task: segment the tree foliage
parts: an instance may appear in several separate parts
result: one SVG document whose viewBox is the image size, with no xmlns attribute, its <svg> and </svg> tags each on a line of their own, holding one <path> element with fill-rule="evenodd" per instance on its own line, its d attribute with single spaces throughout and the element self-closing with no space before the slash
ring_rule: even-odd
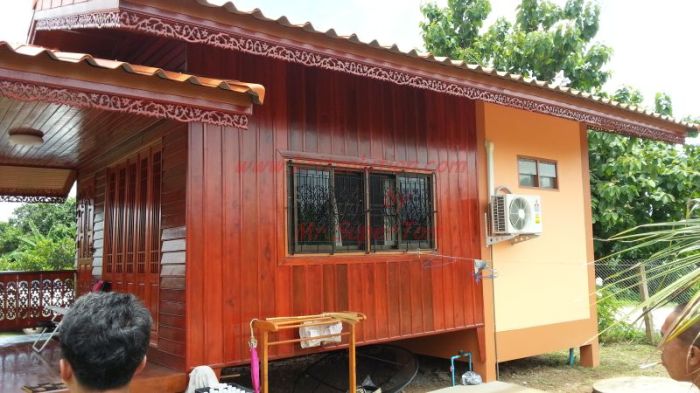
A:
<svg viewBox="0 0 700 393">
<path fill-rule="evenodd" d="M 72 268 L 74 264 L 76 247 L 75 242 L 76 227 L 75 220 L 75 200 L 71 198 L 63 204 L 25 204 L 16 209 L 8 223 L 0 223 L 0 271 L 23 271 L 56 270 Z"/>
<path fill-rule="evenodd" d="M 598 132 L 589 132 L 589 150 L 594 233 L 599 239 L 607 239 L 630 228 L 652 223 L 677 221 L 684 218 L 687 201 L 700 196 L 700 147 L 691 145 L 677 146 L 664 143 Z M 624 87 L 617 90 L 612 98 L 623 103 L 638 105 L 644 100 L 639 90 L 629 87 Z M 617 252 L 627 247 L 624 243 L 604 242 L 598 241 L 596 245 L 596 256 L 601 257 Z M 657 112 L 671 116 L 672 112 L 671 98 L 666 94 L 658 93 L 655 98 Z M 624 254 L 625 258 L 647 258 L 656 251 L 652 246 Z"/>
<path fill-rule="evenodd" d="M 643 104 L 644 98 L 641 92 L 637 89 L 629 85 L 625 85 L 618 89 L 611 97 L 614 100 L 618 102 L 636 106 L 640 106 Z"/>
<path fill-rule="evenodd" d="M 586 91 L 598 91 L 608 79 L 611 74 L 604 69 L 612 53 L 611 48 L 593 41 L 599 27 L 600 7 L 595 3 L 584 0 L 568 0 L 563 8 L 547 0 L 521 0 L 514 23 L 502 17 L 480 34 L 481 29 L 491 10 L 489 0 L 448 0 L 448 7 L 442 8 L 431 2 L 421 8 L 425 20 L 420 24 L 426 49 L 437 55 L 464 60 L 468 62 L 530 77 L 545 81 L 553 81 L 558 75 L 572 87 Z"/>
<path fill-rule="evenodd" d="M 662 92 L 657 92 L 655 98 L 655 112 L 660 114 L 668 116 L 673 116 L 672 103 L 671 97 L 667 94 Z"/>
<path fill-rule="evenodd" d="M 656 222 L 669 222 L 683 219 L 688 199 L 700 197 L 700 146 L 679 146 L 598 132 L 589 132 L 589 149 L 594 235 L 600 239 L 607 239 L 629 228 Z M 620 250 L 628 246 L 622 243 L 598 241 L 596 245 L 596 256 L 601 257 Z M 653 252 L 650 247 L 634 253 L 625 254 L 625 258 L 645 258 Z"/>
</svg>

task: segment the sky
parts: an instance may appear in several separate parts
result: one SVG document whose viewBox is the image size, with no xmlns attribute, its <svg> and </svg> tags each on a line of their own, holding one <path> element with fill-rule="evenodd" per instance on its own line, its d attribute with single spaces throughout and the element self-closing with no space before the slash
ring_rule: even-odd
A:
<svg viewBox="0 0 700 393">
<path fill-rule="evenodd" d="M 605 89 L 611 91 L 625 84 L 639 88 L 647 100 L 645 104 L 652 108 L 655 92 L 669 93 L 673 100 L 674 115 L 679 118 L 689 115 L 700 116 L 700 105 L 696 99 L 700 88 L 700 75 L 697 71 L 700 59 L 697 43 L 700 34 L 697 29 L 700 0 L 599 0 L 601 11 L 600 29 L 596 40 L 612 47 L 614 54 L 608 68 L 614 72 Z M 269 18 L 285 15 L 294 23 L 311 22 L 319 31 L 334 28 L 339 35 L 357 34 L 364 42 L 376 39 L 383 44 L 397 44 L 402 50 L 423 49 L 419 23 L 422 19 L 420 7 L 426 0 L 346 0 L 342 1 L 314 0 L 237 0 L 236 7 L 245 10 L 260 8 Z M 0 7 L 0 40 L 24 43 L 31 14 L 31 0 L 2 0 Z M 513 20 L 519 0 L 491 0 L 492 10 L 487 26 L 500 16 Z M 13 207 L 0 203 L 0 221 L 6 220 Z M 438 4 L 446 5 L 447 0 L 437 0 Z M 565 0 L 553 0 L 562 5 Z M 225 2 L 220 0 L 209 0 L 216 3 Z"/>
</svg>

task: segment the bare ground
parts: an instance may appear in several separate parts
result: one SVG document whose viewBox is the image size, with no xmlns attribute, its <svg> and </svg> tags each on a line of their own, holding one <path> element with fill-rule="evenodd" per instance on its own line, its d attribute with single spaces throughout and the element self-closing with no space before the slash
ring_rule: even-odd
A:
<svg viewBox="0 0 700 393">
<path fill-rule="evenodd" d="M 571 367 L 567 365 L 568 351 L 558 352 L 530 358 L 507 362 L 500 365 L 500 380 L 507 382 L 535 388 L 554 393 L 592 393 L 592 383 L 598 380 L 622 376 L 667 376 L 663 367 L 659 365 L 643 370 L 638 367 L 642 364 L 652 363 L 659 360 L 659 352 L 654 346 L 634 344 L 613 344 L 601 346 L 601 366 L 594 369 L 585 368 L 578 366 Z M 408 393 L 422 393 L 450 386 L 449 361 L 427 357 L 420 357 L 421 367 L 415 381 L 404 391 Z"/>
</svg>

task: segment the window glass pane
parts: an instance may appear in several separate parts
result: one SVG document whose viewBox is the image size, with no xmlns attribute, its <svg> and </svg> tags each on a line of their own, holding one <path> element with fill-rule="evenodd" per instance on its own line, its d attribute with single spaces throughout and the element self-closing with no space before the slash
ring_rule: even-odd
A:
<svg viewBox="0 0 700 393">
<path fill-rule="evenodd" d="M 529 187 L 533 187 L 537 186 L 535 181 L 536 177 L 535 175 L 525 175 L 521 174 L 519 177 L 519 185 L 522 186 Z"/>
<path fill-rule="evenodd" d="M 552 163 L 542 162 L 538 162 L 539 168 L 539 175 L 542 176 L 550 177 L 554 178 L 557 176 L 556 171 L 556 164 Z"/>
<path fill-rule="evenodd" d="M 424 175 L 406 175 L 398 177 L 398 199 L 400 206 L 400 237 L 402 245 L 401 248 L 412 249 L 432 247 L 432 235 L 431 231 L 432 223 L 432 212 L 430 178 Z"/>
<path fill-rule="evenodd" d="M 556 188 L 556 178 L 550 177 L 540 177 L 540 187 L 543 188 Z"/>
<path fill-rule="evenodd" d="M 334 176 L 335 211 L 334 214 L 337 218 L 335 232 L 335 251 L 351 251 L 364 250 L 366 241 L 366 232 L 364 204 L 364 177 L 362 173 L 352 172 L 343 172 L 335 171 Z"/>
<path fill-rule="evenodd" d="M 309 253 L 320 252 L 329 252 L 331 244 L 331 217 L 330 182 L 330 171 L 324 169 L 302 168 L 296 168 L 294 172 L 294 189 L 296 201 L 294 213 L 296 217 L 295 240 L 295 252 L 305 252 Z"/>
<path fill-rule="evenodd" d="M 395 176 L 390 174 L 372 173 L 370 176 L 370 199 L 369 203 L 370 217 L 370 241 L 372 250 L 390 249 L 398 247 L 398 205 Z"/>
<path fill-rule="evenodd" d="M 519 159 L 518 164 L 519 170 L 519 174 L 537 175 L 537 165 L 536 161 L 528 159 Z"/>
</svg>

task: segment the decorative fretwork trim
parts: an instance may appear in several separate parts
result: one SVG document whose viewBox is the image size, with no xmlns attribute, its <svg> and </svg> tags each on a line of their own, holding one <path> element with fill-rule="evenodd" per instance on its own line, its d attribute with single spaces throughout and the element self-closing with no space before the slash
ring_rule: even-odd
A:
<svg viewBox="0 0 700 393">
<path fill-rule="evenodd" d="M 161 103 L 149 100 L 100 93 L 77 91 L 64 88 L 57 88 L 9 80 L 0 80 L 0 96 L 23 101 L 38 101 L 62 104 L 83 108 L 92 108 L 173 120 L 181 122 L 201 122 L 215 125 L 247 129 L 248 119 L 246 115 L 228 113 L 219 111 L 209 110 L 178 104 Z"/>
<path fill-rule="evenodd" d="M 116 28 L 120 27 L 120 11 L 109 11 L 107 12 L 100 12 L 84 14 L 63 16 L 61 17 L 37 20 L 35 28 L 37 31 L 42 30 L 64 30 L 90 28 Z"/>
<path fill-rule="evenodd" d="M 173 39 L 268 57 L 307 66 L 331 70 L 417 88 L 468 98 L 582 122 L 591 128 L 615 132 L 626 135 L 662 140 L 673 143 L 682 143 L 684 138 L 652 126 L 622 121 L 553 104 L 506 94 L 471 85 L 467 82 L 459 83 L 450 82 L 436 77 L 428 77 L 394 69 L 329 55 L 308 49 L 285 45 L 257 38 L 192 24 L 187 24 L 159 17 L 127 11 L 109 11 L 82 15 L 39 20 L 36 25 L 36 30 L 77 29 L 116 27 Z"/>
<path fill-rule="evenodd" d="M 28 203 L 64 203 L 66 199 L 64 196 L 36 195 L 0 195 L 0 202 Z M 3 190 L 0 190 L 0 193 L 7 193 Z"/>
</svg>

